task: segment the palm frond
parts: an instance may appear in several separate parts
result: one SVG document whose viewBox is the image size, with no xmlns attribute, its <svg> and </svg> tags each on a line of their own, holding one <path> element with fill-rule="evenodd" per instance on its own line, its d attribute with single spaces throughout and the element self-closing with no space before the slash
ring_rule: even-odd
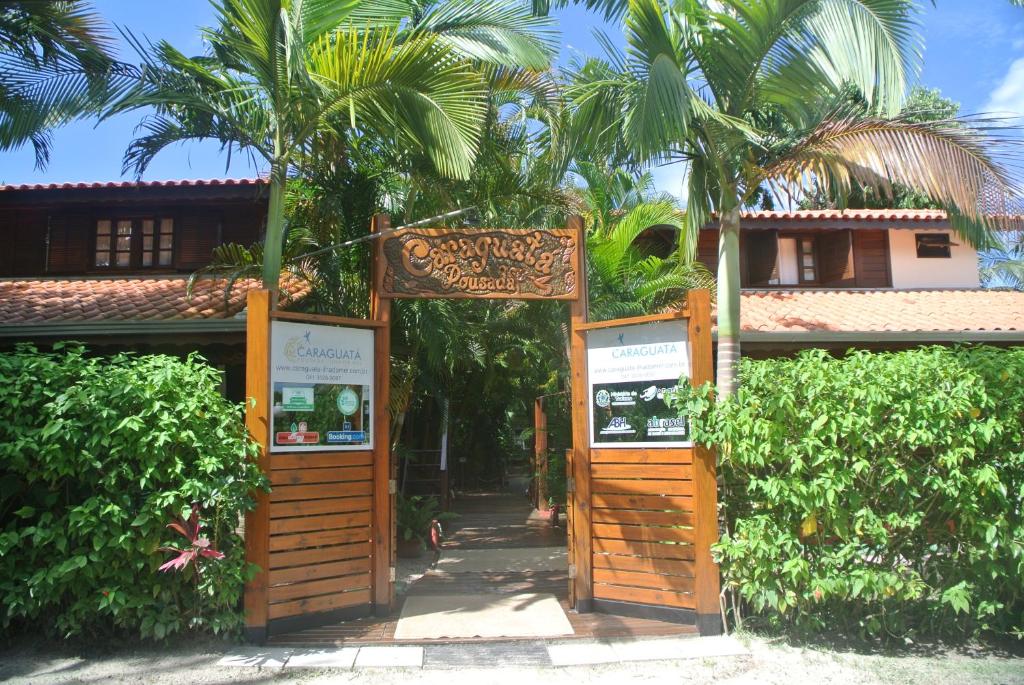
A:
<svg viewBox="0 0 1024 685">
<path fill-rule="evenodd" d="M 404 144 L 422 149 L 429 155 L 440 172 L 455 177 L 467 177 L 479 143 L 480 129 L 486 110 L 486 85 L 479 72 L 432 36 L 424 35 L 408 38 L 399 43 L 395 32 L 379 31 L 371 38 L 353 28 L 321 39 L 310 51 L 310 73 L 322 90 L 324 117 L 349 115 L 351 127 L 371 132 L 383 139 L 395 139 Z"/>
<path fill-rule="evenodd" d="M 924 193 L 933 200 L 945 205 L 965 220 L 958 225 L 965 238 L 981 248 L 990 242 L 989 231 L 1015 226 L 1021 207 L 1020 173 L 1024 166 L 1024 157 L 1018 143 L 1003 134 L 1005 128 L 999 120 L 979 117 L 931 122 L 915 122 L 900 118 L 889 120 L 838 114 L 824 119 L 820 124 L 778 161 L 764 169 L 764 179 L 784 193 L 795 194 L 815 183 L 839 196 L 846 196 L 853 181 L 890 197 L 894 182 Z"/>
<path fill-rule="evenodd" d="M 536 69 L 546 69 L 558 48 L 558 35 L 553 19 L 531 14 L 525 7 L 513 2 L 498 0 L 451 0 L 433 6 L 427 13 L 412 24 L 411 31 L 415 34 L 425 33 L 435 35 L 439 41 L 467 59 L 498 65 Z"/>
</svg>

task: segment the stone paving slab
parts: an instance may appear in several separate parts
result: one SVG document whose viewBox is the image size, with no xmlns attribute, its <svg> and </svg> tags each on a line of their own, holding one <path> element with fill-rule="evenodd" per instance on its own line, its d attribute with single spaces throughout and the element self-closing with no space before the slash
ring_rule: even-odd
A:
<svg viewBox="0 0 1024 685">
<path fill-rule="evenodd" d="M 356 647 L 345 647 L 336 649 L 308 650 L 299 650 L 290 655 L 285 665 L 286 669 L 299 668 L 330 668 L 349 669 L 353 668 L 357 655 L 360 650 Z"/>
<path fill-rule="evenodd" d="M 547 649 L 552 666 L 590 665 L 612 663 L 617 663 L 619 659 L 611 645 L 599 642 L 564 642 L 547 645 Z"/>
<path fill-rule="evenodd" d="M 220 666 L 278 669 L 283 668 L 293 650 L 284 648 L 276 648 L 272 647 L 260 648 L 242 648 L 231 654 L 226 655 L 216 663 Z"/>
<path fill-rule="evenodd" d="M 359 652 L 355 659 L 354 667 L 359 668 L 421 668 L 424 660 L 424 648 L 420 646 L 369 646 L 359 648 Z"/>
<path fill-rule="evenodd" d="M 730 657 L 748 655 L 748 651 L 734 636 L 659 638 L 634 640 L 566 641 L 549 642 L 538 640 L 410 645 L 348 647 L 327 649 L 267 648 L 244 648 L 224 656 L 217 662 L 218 666 L 276 669 L 308 668 L 350 670 L 354 668 L 408 668 L 451 669 L 508 666 L 545 668 L 551 666 L 567 666 Z"/>
<path fill-rule="evenodd" d="M 482 666 L 493 667 L 513 666 L 518 667 L 548 667 L 552 665 L 546 644 L 541 641 L 519 641 L 513 642 L 469 643 L 437 645 L 430 645 L 425 648 L 423 668 L 478 668 Z"/>
<path fill-rule="evenodd" d="M 726 636 L 713 637 L 677 638 L 634 640 L 610 640 L 595 642 L 565 642 L 549 644 L 547 648 L 552 664 L 556 666 L 587 665 L 607 663 L 725 657 L 746 655 L 749 651 L 734 638 Z"/>
</svg>

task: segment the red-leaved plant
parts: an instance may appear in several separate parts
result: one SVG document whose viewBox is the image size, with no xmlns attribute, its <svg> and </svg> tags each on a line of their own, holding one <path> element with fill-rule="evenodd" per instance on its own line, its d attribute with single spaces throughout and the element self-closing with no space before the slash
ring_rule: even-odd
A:
<svg viewBox="0 0 1024 685">
<path fill-rule="evenodd" d="M 188 520 L 177 517 L 167 527 L 177 532 L 189 542 L 189 546 L 181 549 L 173 547 L 160 547 L 157 551 L 170 552 L 178 555 L 159 567 L 159 571 L 185 570 L 190 564 L 194 566 L 197 580 L 201 571 L 199 562 L 201 558 L 218 559 L 223 559 L 225 554 L 212 548 L 208 538 L 200 536 L 200 507 L 198 503 L 193 503 L 191 515 Z"/>
</svg>

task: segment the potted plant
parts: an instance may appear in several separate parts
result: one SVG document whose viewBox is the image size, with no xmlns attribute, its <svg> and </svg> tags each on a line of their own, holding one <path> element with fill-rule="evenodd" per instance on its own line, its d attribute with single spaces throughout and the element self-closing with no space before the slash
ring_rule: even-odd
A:
<svg viewBox="0 0 1024 685">
<path fill-rule="evenodd" d="M 407 497 L 399 493 L 396 504 L 398 541 L 397 546 L 397 555 L 402 558 L 418 558 L 427 547 L 432 522 L 452 519 L 456 514 L 441 511 L 437 497 L 416 495 Z"/>
</svg>

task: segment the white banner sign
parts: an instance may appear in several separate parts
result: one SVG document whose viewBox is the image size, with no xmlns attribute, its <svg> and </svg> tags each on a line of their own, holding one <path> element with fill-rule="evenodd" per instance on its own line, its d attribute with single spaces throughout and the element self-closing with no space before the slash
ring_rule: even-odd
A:
<svg viewBox="0 0 1024 685">
<path fill-rule="evenodd" d="M 373 404 L 374 333 L 370 330 L 272 320 L 270 350 L 272 409 L 271 452 L 369 450 L 373 448 L 372 416 Z"/>
<path fill-rule="evenodd" d="M 687 321 L 676 320 L 587 331 L 587 368 L 590 410 L 591 447 L 672 447 L 691 446 L 688 422 L 668 406 L 665 396 L 690 377 L 690 366 Z"/>
</svg>

